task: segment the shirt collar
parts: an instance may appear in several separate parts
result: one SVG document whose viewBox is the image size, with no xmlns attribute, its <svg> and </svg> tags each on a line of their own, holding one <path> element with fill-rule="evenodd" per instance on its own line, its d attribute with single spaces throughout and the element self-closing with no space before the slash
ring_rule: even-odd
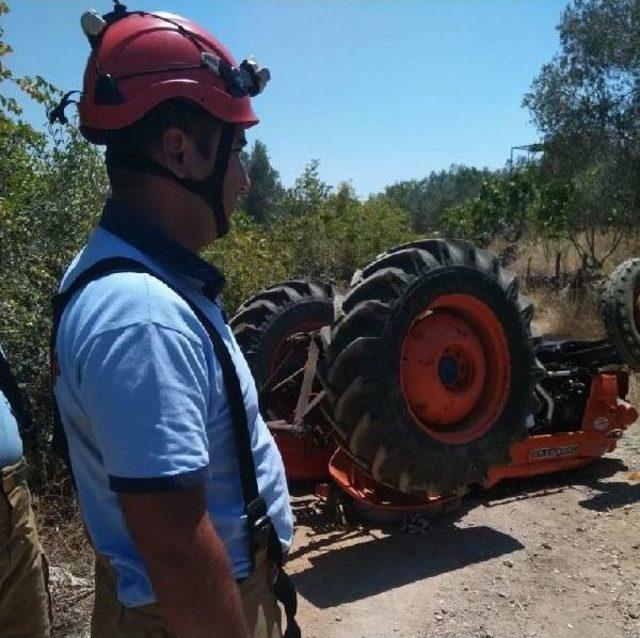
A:
<svg viewBox="0 0 640 638">
<path fill-rule="evenodd" d="M 225 279 L 221 272 L 214 266 L 201 258 L 195 253 L 177 243 L 160 230 L 145 222 L 136 212 L 117 200 L 110 198 L 106 203 L 99 224 L 103 228 L 139 250 L 170 270 L 180 275 L 197 280 L 202 283 L 202 293 L 215 301 L 225 284 Z"/>
</svg>

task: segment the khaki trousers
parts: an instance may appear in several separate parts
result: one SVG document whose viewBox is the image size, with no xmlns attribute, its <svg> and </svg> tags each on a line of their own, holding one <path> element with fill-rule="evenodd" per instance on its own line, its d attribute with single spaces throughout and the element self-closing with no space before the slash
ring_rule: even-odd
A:
<svg viewBox="0 0 640 638">
<path fill-rule="evenodd" d="M 118 602 L 116 592 L 116 573 L 104 556 L 97 556 L 96 561 L 95 586 L 95 599 L 91 627 L 91 638 L 176 638 L 175 634 L 165 623 L 159 604 L 154 603 L 129 609 Z M 272 585 L 276 572 L 275 568 L 267 561 L 266 551 L 256 556 L 256 568 L 250 577 L 238 584 L 250 638 L 282 638 L 281 614 L 272 589 Z"/>
<path fill-rule="evenodd" d="M 51 629 L 50 612 L 50 600 L 47 586 L 48 572 L 46 561 L 37 534 L 27 486 L 20 476 L 25 471 L 25 466 L 23 462 L 0 469 L 0 637 L 5 638 L 49 638 Z"/>
</svg>

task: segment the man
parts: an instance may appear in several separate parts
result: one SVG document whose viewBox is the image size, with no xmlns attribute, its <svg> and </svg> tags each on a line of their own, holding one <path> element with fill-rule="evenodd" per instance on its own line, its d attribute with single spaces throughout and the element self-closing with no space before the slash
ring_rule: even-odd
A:
<svg viewBox="0 0 640 638">
<path fill-rule="evenodd" d="M 170 14 L 129 13 L 118 3 L 114 12 L 102 17 L 86 13 L 81 22 L 92 46 L 79 105 L 81 132 L 92 143 L 107 144 L 106 158 L 112 191 L 98 228 L 64 275 L 54 317 L 54 356 L 55 392 L 84 520 L 96 554 L 96 597 L 92 621 L 93 638 L 177 636 L 181 638 L 281 636 L 280 613 L 274 595 L 274 551 L 267 557 L 264 531 L 269 529 L 270 550 L 287 551 L 292 539 L 292 519 L 282 461 L 258 409 L 255 385 L 217 299 L 225 281 L 219 271 L 195 253 L 227 232 L 228 219 L 239 196 L 250 186 L 239 156 L 246 128 L 258 123 L 248 98 L 262 90 L 269 74 L 251 61 L 238 66 L 216 38 L 192 22 Z M 253 501 L 267 506 L 258 514 Z"/>
<path fill-rule="evenodd" d="M 0 347 L 0 637 L 5 638 L 46 638 L 50 631 L 50 614 L 46 562 L 38 538 L 26 480 L 26 464 L 23 457 L 23 449 L 18 424 L 26 435 L 30 429 L 30 420 L 20 396 L 20 391 Z"/>
</svg>

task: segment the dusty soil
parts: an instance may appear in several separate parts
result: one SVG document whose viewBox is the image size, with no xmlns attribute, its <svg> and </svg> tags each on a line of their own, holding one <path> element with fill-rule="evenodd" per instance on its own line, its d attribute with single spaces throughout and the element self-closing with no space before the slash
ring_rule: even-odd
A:
<svg viewBox="0 0 640 638">
<path fill-rule="evenodd" d="M 640 638 L 640 423 L 633 425 L 614 453 L 579 471 L 502 484 L 493 490 L 467 496 L 458 511 L 426 520 L 421 534 L 409 534 L 400 525 L 336 524 L 337 513 L 310 494 L 299 492 L 293 499 L 298 524 L 289 567 L 300 593 L 299 619 L 305 638 L 424 638 L 428 637 L 473 638 L 567 638 Z M 43 541 L 52 565 L 52 588 L 57 638 L 86 638 L 92 602 L 92 559 L 77 511 L 62 497 L 59 505 L 43 504 L 39 509 Z M 597 338 L 602 328 L 588 298 L 580 308 L 572 300 L 534 290 L 531 295 L 537 303 L 536 333 L 570 334 L 575 338 Z M 640 405 L 640 378 L 632 384 L 633 403 Z"/>
<path fill-rule="evenodd" d="M 526 481 L 514 481 L 466 499 L 459 512 L 433 518 L 422 536 L 363 527 L 345 531 L 327 529 L 328 517 L 314 515 L 314 503 L 300 496 L 296 501 L 299 523 L 290 567 L 301 595 L 300 618 L 307 638 L 468 637 L 557 637 L 621 638 L 640 637 L 640 475 L 631 474 L 640 470 L 640 429 L 637 423 L 614 453 L 583 470 Z"/>
<path fill-rule="evenodd" d="M 431 518 L 421 535 L 408 534 L 397 527 L 363 526 L 336 527 L 333 510 L 323 509 L 315 496 L 300 494 L 293 498 L 299 524 L 289 566 L 300 592 L 300 621 L 306 638 L 470 637 L 549 637 L 628 638 L 640 636 L 640 481 L 631 473 L 640 471 L 640 427 L 636 424 L 614 453 L 583 470 L 534 480 L 509 482 L 488 492 L 467 496 L 458 512 Z M 91 579 L 86 572 L 74 581 L 64 569 L 73 569 L 73 562 L 56 566 L 53 589 L 58 637 L 86 636 L 91 603 Z M 53 558 L 59 555 L 60 531 L 44 536 Z M 79 542 L 76 552 L 87 554 Z"/>
</svg>

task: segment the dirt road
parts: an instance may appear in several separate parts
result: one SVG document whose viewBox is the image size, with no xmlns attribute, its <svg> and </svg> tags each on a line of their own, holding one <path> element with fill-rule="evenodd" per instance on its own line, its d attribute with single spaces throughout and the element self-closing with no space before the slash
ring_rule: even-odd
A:
<svg viewBox="0 0 640 638">
<path fill-rule="evenodd" d="M 637 423 L 617 451 L 585 470 L 534 480 L 513 482 L 467 500 L 457 513 L 432 519 L 423 536 L 415 536 L 400 532 L 361 528 L 348 531 L 332 529 L 326 516 L 317 516 L 314 501 L 304 497 L 295 498 L 299 524 L 290 565 L 301 596 L 300 618 L 306 638 L 469 637 L 562 637 L 617 638 L 640 637 L 640 489 L 631 472 L 640 470 L 640 429 Z"/>
<path fill-rule="evenodd" d="M 453 514 L 432 519 L 420 537 L 395 530 L 336 528 L 326 513 L 317 512 L 318 501 L 311 496 L 298 496 L 294 499 L 298 525 L 290 566 L 300 593 L 300 619 L 305 638 L 405 638 L 442 637 L 565 638 L 640 638 L 640 482 L 634 481 L 631 472 L 640 470 L 640 424 L 635 424 L 615 453 L 584 470 L 537 480 L 513 482 L 465 500 L 461 509 Z M 80 539 L 81 527 L 77 525 L 44 534 L 45 543 L 55 566 L 53 591 L 58 638 L 87 637 L 92 595 L 89 550 Z M 78 551 L 61 553 L 61 540 L 70 541 L 74 529 Z M 59 560 L 64 555 L 72 557 L 69 562 Z"/>
</svg>

